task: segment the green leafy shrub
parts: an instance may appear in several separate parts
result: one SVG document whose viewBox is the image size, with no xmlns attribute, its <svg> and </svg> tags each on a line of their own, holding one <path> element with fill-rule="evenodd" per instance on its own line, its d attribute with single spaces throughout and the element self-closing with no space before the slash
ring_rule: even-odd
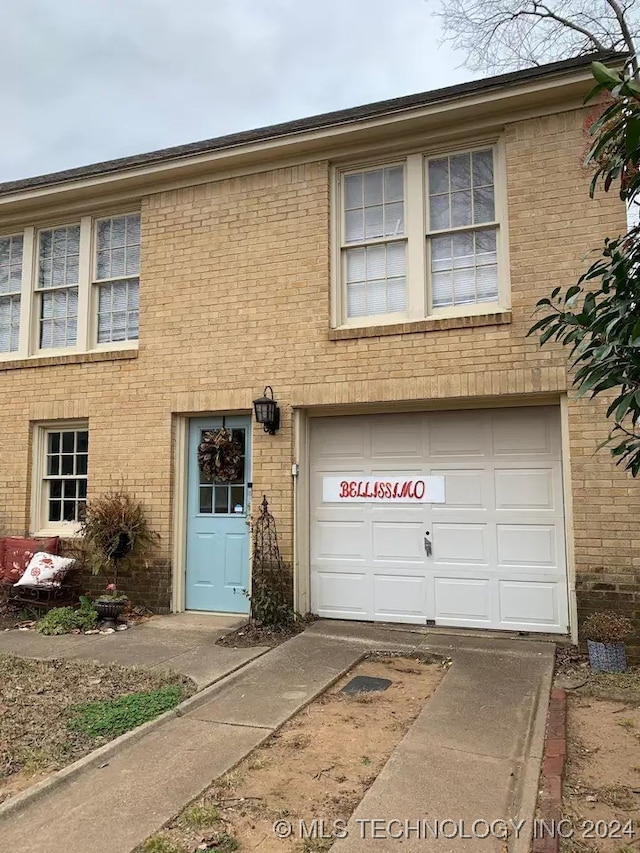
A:
<svg viewBox="0 0 640 853">
<path fill-rule="evenodd" d="M 74 731 L 83 733 L 92 738 L 114 738 L 151 720 L 174 707 L 181 701 L 183 694 L 183 686 L 171 684 L 152 691 L 143 691 L 115 698 L 111 700 L 97 701 L 73 706 L 70 711 L 69 727 Z"/>
<path fill-rule="evenodd" d="M 71 607 L 54 608 L 46 613 L 37 623 L 35 627 L 38 632 L 47 635 L 57 635 L 70 633 L 76 630 L 85 631 L 95 628 L 97 613 L 89 599 L 84 599 L 78 609 Z"/>
<path fill-rule="evenodd" d="M 188 853 L 186 846 L 175 844 L 168 839 L 158 834 L 147 839 L 144 843 L 141 849 L 144 853 Z"/>
</svg>

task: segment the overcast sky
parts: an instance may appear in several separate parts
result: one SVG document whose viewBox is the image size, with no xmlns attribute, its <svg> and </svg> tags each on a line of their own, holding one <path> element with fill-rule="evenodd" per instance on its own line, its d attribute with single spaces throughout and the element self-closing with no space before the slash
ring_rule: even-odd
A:
<svg viewBox="0 0 640 853">
<path fill-rule="evenodd" d="M 435 0 L 194 0 L 4 0 L 0 72 L 3 86 L 4 120 L 0 124 L 0 181 L 16 179 L 183 143 L 452 84 L 473 77 L 461 67 L 462 57 L 438 47 L 439 29 L 433 14 Z"/>
</svg>

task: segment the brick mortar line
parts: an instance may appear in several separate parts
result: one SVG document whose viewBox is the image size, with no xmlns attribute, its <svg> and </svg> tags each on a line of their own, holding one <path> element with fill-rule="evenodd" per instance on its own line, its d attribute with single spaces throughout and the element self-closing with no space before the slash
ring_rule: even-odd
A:
<svg viewBox="0 0 640 853">
<path fill-rule="evenodd" d="M 538 799 L 539 818 L 550 826 L 562 819 L 562 798 L 567 752 L 567 695 L 565 689 L 555 688 L 551 694 L 548 711 L 540 789 Z M 531 853 L 559 853 L 561 839 L 557 833 L 552 836 L 538 837 L 533 840 Z"/>
</svg>

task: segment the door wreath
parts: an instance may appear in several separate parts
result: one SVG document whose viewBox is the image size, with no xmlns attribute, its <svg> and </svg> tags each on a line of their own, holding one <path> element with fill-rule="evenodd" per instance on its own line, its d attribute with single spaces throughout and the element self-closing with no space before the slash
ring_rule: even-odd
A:
<svg viewBox="0 0 640 853">
<path fill-rule="evenodd" d="M 204 432 L 198 448 L 198 464 L 201 472 L 210 480 L 229 483 L 240 479 L 242 458 L 242 448 L 238 439 L 234 437 L 231 430 L 224 428 Z"/>
</svg>

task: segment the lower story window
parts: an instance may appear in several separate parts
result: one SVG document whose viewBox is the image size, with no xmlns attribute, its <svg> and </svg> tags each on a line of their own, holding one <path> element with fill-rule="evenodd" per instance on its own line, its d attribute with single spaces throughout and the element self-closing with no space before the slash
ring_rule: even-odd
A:
<svg viewBox="0 0 640 853">
<path fill-rule="evenodd" d="M 42 490 L 41 501 L 44 527 L 80 523 L 83 518 L 87 495 L 88 459 L 88 429 L 85 425 L 72 428 L 47 428 L 44 432 L 44 449 Z"/>
</svg>

